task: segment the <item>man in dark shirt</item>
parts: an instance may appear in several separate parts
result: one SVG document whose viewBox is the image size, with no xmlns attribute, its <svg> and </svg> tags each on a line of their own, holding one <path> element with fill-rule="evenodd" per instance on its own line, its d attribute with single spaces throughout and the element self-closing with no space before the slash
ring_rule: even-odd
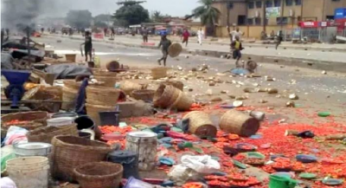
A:
<svg viewBox="0 0 346 188">
<path fill-rule="evenodd" d="M 142 31 L 143 43 L 147 43 L 148 41 L 148 31 L 146 27 L 144 27 Z"/>
<path fill-rule="evenodd" d="M 168 50 L 171 44 L 172 44 L 170 40 L 168 40 L 166 35 L 164 33 L 161 38 L 161 40 L 159 44 L 159 49 L 161 46 L 162 56 L 158 61 L 159 65 L 161 65 L 161 61 L 163 61 L 164 65 L 165 66 L 166 66 L 166 62 L 168 54 Z"/>
<path fill-rule="evenodd" d="M 91 33 L 88 31 L 86 31 L 85 34 L 85 42 L 80 45 L 84 45 L 85 57 L 86 62 L 88 62 L 88 55 L 90 58 L 90 62 L 92 59 L 92 40 Z"/>
</svg>

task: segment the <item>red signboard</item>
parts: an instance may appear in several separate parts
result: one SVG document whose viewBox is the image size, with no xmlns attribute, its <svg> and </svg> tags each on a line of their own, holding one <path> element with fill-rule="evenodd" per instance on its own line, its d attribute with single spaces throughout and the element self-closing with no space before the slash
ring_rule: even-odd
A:
<svg viewBox="0 0 346 188">
<path fill-rule="evenodd" d="M 303 21 L 305 22 L 300 22 L 300 24 L 299 24 L 301 28 L 318 28 L 319 26 L 319 22 L 315 21 Z"/>
</svg>

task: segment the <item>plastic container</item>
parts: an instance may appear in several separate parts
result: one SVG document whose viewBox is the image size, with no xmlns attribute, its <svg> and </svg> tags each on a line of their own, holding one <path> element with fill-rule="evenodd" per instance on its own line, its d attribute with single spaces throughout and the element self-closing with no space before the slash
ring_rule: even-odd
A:
<svg viewBox="0 0 346 188">
<path fill-rule="evenodd" d="M 297 186 L 297 181 L 293 180 L 293 179 L 281 176 L 274 175 L 270 175 L 269 182 L 269 188 L 295 188 L 296 184 Z"/>
<path fill-rule="evenodd" d="M 297 155 L 296 156 L 296 160 L 301 162 L 304 163 L 313 163 L 318 161 L 316 160 L 318 160 L 316 156 L 312 155 L 308 155 L 301 154 Z"/>
<path fill-rule="evenodd" d="M 20 157 L 27 156 L 47 156 L 50 154 L 52 145 L 47 143 L 35 142 L 32 142 L 28 143 L 24 143 L 14 144 L 13 146 L 15 155 Z"/>
<path fill-rule="evenodd" d="M 44 157 L 24 157 L 22 158 L 17 158 L 7 161 L 7 172 L 10 178 L 15 182 L 17 187 L 20 188 L 48 188 L 49 168 L 48 158 Z"/>
<path fill-rule="evenodd" d="M 130 151 L 126 150 L 122 150 L 120 151 L 114 151 L 109 154 L 107 158 L 110 162 L 122 164 L 123 166 L 124 171 L 123 172 L 123 178 L 127 179 L 128 178 L 132 177 L 139 178 L 138 163 L 138 157 L 137 153 Z"/>
<path fill-rule="evenodd" d="M 123 187 L 126 188 L 151 188 L 154 186 L 150 184 L 143 181 L 137 179 L 133 177 L 131 177 L 127 182 L 125 186 Z"/>
<path fill-rule="evenodd" d="M 120 112 L 118 111 L 112 111 L 110 112 L 99 112 L 100 119 L 101 123 L 101 125 L 115 125 L 115 126 L 119 125 L 119 116 Z"/>
<path fill-rule="evenodd" d="M 56 127 L 60 127 L 66 125 L 70 125 L 74 123 L 75 117 L 58 117 L 56 118 L 52 118 L 47 120 L 47 126 L 49 127 L 51 126 Z"/>
</svg>

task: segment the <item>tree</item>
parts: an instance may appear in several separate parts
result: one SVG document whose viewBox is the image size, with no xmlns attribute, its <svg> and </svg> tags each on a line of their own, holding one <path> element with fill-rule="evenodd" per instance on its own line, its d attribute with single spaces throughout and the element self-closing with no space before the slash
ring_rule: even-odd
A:
<svg viewBox="0 0 346 188">
<path fill-rule="evenodd" d="M 140 24 L 143 22 L 149 21 L 149 15 L 148 10 L 144 9 L 138 2 L 134 2 L 131 1 L 123 3 L 122 7 L 119 8 L 115 13 L 113 17 L 117 20 L 123 23 L 127 23 L 124 26 Z"/>
<path fill-rule="evenodd" d="M 194 17 L 199 18 L 201 19 L 201 23 L 208 28 L 211 29 L 211 33 L 214 34 L 215 29 L 215 25 L 217 22 L 219 18 L 221 13 L 220 12 L 217 8 L 213 7 L 212 4 L 214 0 L 199 0 L 199 1 L 202 5 L 194 9 L 193 12 Z"/>
<path fill-rule="evenodd" d="M 154 11 L 151 16 L 152 21 L 157 22 L 161 22 L 163 18 L 162 14 L 158 11 Z"/>
<path fill-rule="evenodd" d="M 90 11 L 86 10 L 72 10 L 68 12 L 66 19 L 66 21 L 70 26 L 75 28 L 82 29 L 90 27 L 92 19 L 92 15 Z"/>
</svg>

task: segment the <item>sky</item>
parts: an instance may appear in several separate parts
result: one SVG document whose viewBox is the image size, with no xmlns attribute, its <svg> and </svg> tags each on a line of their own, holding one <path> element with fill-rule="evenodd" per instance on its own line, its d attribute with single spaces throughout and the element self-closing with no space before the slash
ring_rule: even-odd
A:
<svg viewBox="0 0 346 188">
<path fill-rule="evenodd" d="M 47 11 L 51 14 L 54 14 L 60 16 L 64 16 L 69 10 L 86 9 L 90 10 L 93 14 L 93 16 L 104 13 L 114 13 L 117 8 L 120 6 L 115 3 L 119 0 L 54 0 L 54 5 L 48 8 L 53 10 Z M 151 13 L 154 11 L 159 11 L 163 14 L 168 14 L 172 16 L 184 16 L 191 13 L 193 9 L 199 5 L 198 0 L 145 0 L 147 1 L 141 5 L 145 7 Z"/>
</svg>

